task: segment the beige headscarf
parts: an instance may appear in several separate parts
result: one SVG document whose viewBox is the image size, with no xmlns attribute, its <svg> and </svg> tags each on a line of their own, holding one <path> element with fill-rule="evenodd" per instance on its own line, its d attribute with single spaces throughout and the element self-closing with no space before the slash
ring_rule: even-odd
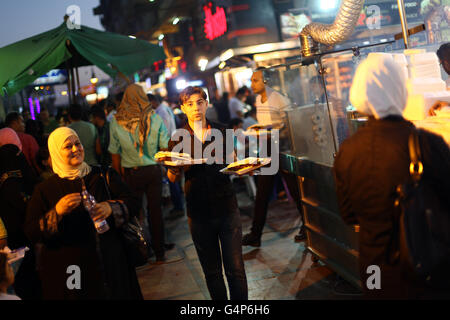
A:
<svg viewBox="0 0 450 320">
<path fill-rule="evenodd" d="M 154 111 L 142 87 L 136 84 L 131 84 L 126 89 L 121 103 L 117 110 L 115 117 L 119 125 L 129 132 L 134 135 L 137 127 L 139 125 L 139 153 L 142 157 L 144 143 L 150 131 L 151 125 L 151 116 L 153 115 Z"/>
<path fill-rule="evenodd" d="M 406 107 L 408 94 L 407 95 L 406 79 L 399 65 L 395 63 L 391 55 L 378 53 L 376 54 L 369 54 L 368 58 L 361 63 L 358 67 L 355 74 L 350 92 L 350 101 L 357 111 L 365 115 L 374 116 L 377 120 L 391 115 L 395 115 L 402 116 L 403 112 Z"/>
<path fill-rule="evenodd" d="M 84 162 L 77 167 L 70 166 L 64 161 L 61 155 L 61 150 L 65 141 L 72 135 L 78 137 L 77 133 L 73 130 L 67 127 L 60 127 L 53 131 L 50 135 L 48 139 L 48 147 L 51 158 L 53 171 L 61 178 L 67 178 L 71 180 L 78 178 L 82 178 L 87 175 L 91 171 L 91 167 Z"/>
</svg>

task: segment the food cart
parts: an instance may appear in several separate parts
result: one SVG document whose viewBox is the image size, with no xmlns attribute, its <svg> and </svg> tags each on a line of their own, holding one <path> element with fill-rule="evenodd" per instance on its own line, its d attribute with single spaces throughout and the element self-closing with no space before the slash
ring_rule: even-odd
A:
<svg viewBox="0 0 450 320">
<path fill-rule="evenodd" d="M 360 61 L 364 60 L 370 52 L 400 52 L 398 42 L 402 37 L 397 36 L 395 40 L 335 50 L 315 48 L 309 40 L 300 36 L 302 51 L 295 61 L 281 65 L 271 67 L 263 72 L 268 86 L 289 97 L 291 104 L 287 111 L 287 123 L 285 128 L 288 133 L 288 148 L 280 151 L 280 169 L 297 176 L 303 212 L 304 223 L 307 235 L 307 250 L 311 252 L 315 261 L 320 260 L 343 278 L 355 286 L 361 288 L 358 259 L 358 236 L 359 226 L 347 226 L 340 217 L 333 173 L 334 158 L 338 151 L 341 143 L 367 121 L 352 110 L 349 100 L 349 91 L 355 71 Z M 408 41 L 406 23 L 402 23 L 403 39 L 406 49 Z M 403 1 L 399 1 L 401 15 Z M 420 26 L 416 31 L 423 31 Z M 435 46 L 428 50 L 435 51 Z"/>
</svg>

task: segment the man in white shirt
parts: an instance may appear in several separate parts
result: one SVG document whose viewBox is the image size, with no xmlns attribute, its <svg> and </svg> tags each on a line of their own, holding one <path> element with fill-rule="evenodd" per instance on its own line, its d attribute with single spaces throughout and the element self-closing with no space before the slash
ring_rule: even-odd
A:
<svg viewBox="0 0 450 320">
<path fill-rule="evenodd" d="M 235 96 L 231 98 L 228 105 L 230 114 L 230 119 L 239 118 L 243 120 L 244 116 L 245 108 L 244 110 L 245 105 L 244 101 L 246 92 L 245 88 L 240 88 L 237 92 Z"/>
<path fill-rule="evenodd" d="M 278 129 L 282 128 L 284 126 L 286 119 L 286 110 L 290 105 L 289 99 L 271 88 L 265 85 L 261 75 L 262 71 L 255 72 L 256 76 L 251 78 L 256 80 L 252 82 L 252 88 L 255 87 L 258 92 L 254 91 L 257 95 L 255 105 L 257 112 L 257 120 L 259 124 L 264 125 L 272 125 L 273 128 Z M 263 85 L 261 88 L 261 82 Z"/>
<path fill-rule="evenodd" d="M 256 70 L 253 74 L 251 79 L 252 83 L 251 86 L 254 93 L 257 94 L 255 105 L 257 112 L 256 116 L 259 124 L 266 125 L 270 125 L 275 129 L 280 129 L 285 127 L 286 114 L 285 111 L 290 105 L 289 99 L 267 86 L 262 70 Z M 243 237 L 242 245 L 248 245 L 258 247 L 261 245 L 261 236 L 266 221 L 268 205 L 276 180 L 276 175 L 258 175 L 257 190 L 251 232 Z M 302 211 L 300 201 L 300 194 L 298 189 L 297 178 L 295 175 L 280 171 L 288 186 L 290 194 L 295 199 L 297 207 L 302 216 Z M 305 235 L 302 224 L 299 234 L 296 237 L 296 241 L 305 240 Z M 282 135 L 282 131 L 280 131 L 280 138 Z M 280 155 L 269 155 L 272 157 Z"/>
</svg>

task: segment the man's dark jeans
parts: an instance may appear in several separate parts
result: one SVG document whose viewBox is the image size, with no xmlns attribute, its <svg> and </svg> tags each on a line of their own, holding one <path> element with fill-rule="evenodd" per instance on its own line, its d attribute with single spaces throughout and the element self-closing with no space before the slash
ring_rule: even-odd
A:
<svg viewBox="0 0 450 320">
<path fill-rule="evenodd" d="M 151 241 L 152 247 L 155 253 L 156 257 L 163 257 L 165 253 L 164 244 L 164 228 L 161 205 L 162 189 L 162 175 L 160 165 L 151 165 L 133 168 L 125 168 L 125 174 L 124 179 L 133 192 L 134 192 L 141 198 L 145 194 L 147 201 L 147 215 L 149 227 L 151 235 Z"/>
<path fill-rule="evenodd" d="M 261 175 L 257 177 L 257 189 L 255 203 L 253 220 L 252 224 L 251 233 L 259 237 L 261 236 L 266 220 L 270 198 L 274 188 L 276 180 L 276 175 Z M 302 217 L 302 221 L 304 221 L 303 218 L 301 205 L 299 188 L 297 178 L 295 175 L 286 173 L 280 170 L 281 175 L 285 179 L 289 192 L 295 201 L 298 209 Z"/>
<path fill-rule="evenodd" d="M 228 300 L 227 293 L 222 271 L 222 258 L 229 288 L 231 300 L 248 300 L 248 291 L 247 282 L 242 253 L 242 231 L 240 217 L 236 202 L 236 208 L 226 216 L 209 218 L 210 219 L 188 219 L 191 234 L 206 280 L 208 289 L 211 296 L 212 300 Z"/>
<path fill-rule="evenodd" d="M 181 189 L 180 182 L 175 182 L 173 183 L 169 181 L 169 186 L 171 195 L 171 199 L 175 210 L 184 210 L 183 195 L 183 193 Z"/>
</svg>

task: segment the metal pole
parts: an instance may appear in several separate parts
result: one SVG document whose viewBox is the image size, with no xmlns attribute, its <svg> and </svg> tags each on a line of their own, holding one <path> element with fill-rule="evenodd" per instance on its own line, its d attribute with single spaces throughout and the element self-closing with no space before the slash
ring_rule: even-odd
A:
<svg viewBox="0 0 450 320">
<path fill-rule="evenodd" d="M 72 96 L 73 102 L 71 102 L 75 104 L 77 103 L 76 96 L 76 92 L 75 79 L 75 75 L 74 68 L 72 68 L 70 69 L 71 73 L 71 80 L 72 92 Z"/>
<path fill-rule="evenodd" d="M 81 87 L 80 84 L 79 76 L 79 72 L 78 67 L 75 67 L 76 73 L 76 80 L 78 89 L 77 92 L 79 92 Z"/>
<path fill-rule="evenodd" d="M 402 29 L 403 36 L 405 47 L 405 49 L 408 49 L 409 45 L 408 40 L 408 28 L 405 9 L 404 0 L 397 0 Z"/>
<path fill-rule="evenodd" d="M 67 64 L 67 81 L 68 93 L 69 101 L 69 105 L 72 104 L 72 94 L 71 81 L 71 77 L 70 68 Z"/>
</svg>

